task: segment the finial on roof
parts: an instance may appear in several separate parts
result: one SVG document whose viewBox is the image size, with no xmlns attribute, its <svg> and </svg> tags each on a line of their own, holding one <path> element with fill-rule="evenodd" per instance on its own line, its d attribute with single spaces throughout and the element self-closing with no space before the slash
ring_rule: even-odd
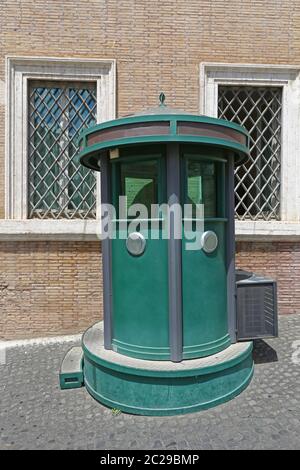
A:
<svg viewBox="0 0 300 470">
<path fill-rule="evenodd" d="M 164 102 L 165 102 L 165 98 L 166 98 L 164 93 L 162 91 L 159 96 L 160 106 L 166 106 Z"/>
</svg>

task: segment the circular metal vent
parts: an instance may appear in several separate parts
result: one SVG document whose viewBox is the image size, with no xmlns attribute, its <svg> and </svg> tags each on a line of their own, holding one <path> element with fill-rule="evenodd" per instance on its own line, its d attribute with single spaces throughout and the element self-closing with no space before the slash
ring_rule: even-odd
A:
<svg viewBox="0 0 300 470">
<path fill-rule="evenodd" d="M 129 253 L 134 256 L 138 256 L 142 254 L 143 254 L 146 245 L 146 241 L 144 237 L 141 233 L 137 232 L 134 232 L 130 233 L 126 241 L 126 246 Z"/>
<path fill-rule="evenodd" d="M 204 232 L 201 239 L 202 245 L 203 250 L 207 253 L 212 253 L 217 248 L 218 244 L 218 238 L 215 232 L 211 231 L 208 231 Z"/>
</svg>

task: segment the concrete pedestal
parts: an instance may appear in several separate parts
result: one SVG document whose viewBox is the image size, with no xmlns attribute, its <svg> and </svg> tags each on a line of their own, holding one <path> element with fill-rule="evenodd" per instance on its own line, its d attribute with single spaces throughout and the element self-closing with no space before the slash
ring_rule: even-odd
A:
<svg viewBox="0 0 300 470">
<path fill-rule="evenodd" d="M 252 342 L 237 343 L 216 354 L 203 358 L 187 360 L 177 363 L 166 361 L 153 361 L 130 358 L 110 350 L 105 350 L 103 346 L 103 323 L 99 322 L 84 333 L 82 344 L 83 350 L 83 367 L 84 383 L 89 393 L 97 400 L 105 405 L 133 414 L 150 415 L 171 415 L 194 412 L 203 409 L 209 408 L 225 402 L 235 397 L 247 387 L 253 375 Z"/>
</svg>

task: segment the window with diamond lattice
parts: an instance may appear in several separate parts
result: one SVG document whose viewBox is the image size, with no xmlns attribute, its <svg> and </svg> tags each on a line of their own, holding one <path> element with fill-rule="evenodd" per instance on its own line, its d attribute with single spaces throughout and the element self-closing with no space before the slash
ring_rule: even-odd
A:
<svg viewBox="0 0 300 470">
<path fill-rule="evenodd" d="M 93 172 L 82 167 L 76 160 L 78 149 L 78 134 L 84 128 L 96 123 L 96 84 L 86 82 L 37 82 L 31 81 L 29 91 L 29 155 L 28 170 L 29 178 L 28 182 L 29 188 L 29 218 L 69 218 L 96 218 L 96 179 Z"/>
<path fill-rule="evenodd" d="M 227 120 L 236 122 L 243 125 L 248 131 L 250 135 L 250 158 L 245 164 L 237 167 L 235 174 L 236 215 L 238 219 L 267 220 L 280 218 L 280 197 L 281 131 L 282 89 L 278 87 L 232 86 L 218 86 L 218 116 Z"/>
</svg>

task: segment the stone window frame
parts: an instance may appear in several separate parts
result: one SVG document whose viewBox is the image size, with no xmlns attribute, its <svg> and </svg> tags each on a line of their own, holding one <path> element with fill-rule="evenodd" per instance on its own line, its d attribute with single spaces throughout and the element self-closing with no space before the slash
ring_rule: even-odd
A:
<svg viewBox="0 0 300 470">
<path fill-rule="evenodd" d="M 281 240 L 300 239 L 300 160 L 298 154 L 300 150 L 300 66 L 257 64 L 244 64 L 205 62 L 200 64 L 200 98 L 199 108 L 201 114 L 217 117 L 218 111 L 218 85 L 273 86 L 282 87 L 282 136 L 281 159 L 281 206 L 280 221 L 272 220 L 267 221 L 235 220 L 237 240 Z"/>
<path fill-rule="evenodd" d="M 79 81 L 96 82 L 97 92 L 97 123 L 116 118 L 116 59 L 91 59 L 63 57 L 50 57 L 6 56 L 5 124 L 5 220 L 0 222 L 0 239 L 58 239 L 79 240 L 87 238 L 96 239 L 96 235 L 99 231 L 100 205 L 100 173 L 97 174 L 97 193 L 96 198 L 97 216 L 95 220 L 27 219 L 28 207 L 27 172 L 28 160 L 28 80 Z"/>
</svg>

